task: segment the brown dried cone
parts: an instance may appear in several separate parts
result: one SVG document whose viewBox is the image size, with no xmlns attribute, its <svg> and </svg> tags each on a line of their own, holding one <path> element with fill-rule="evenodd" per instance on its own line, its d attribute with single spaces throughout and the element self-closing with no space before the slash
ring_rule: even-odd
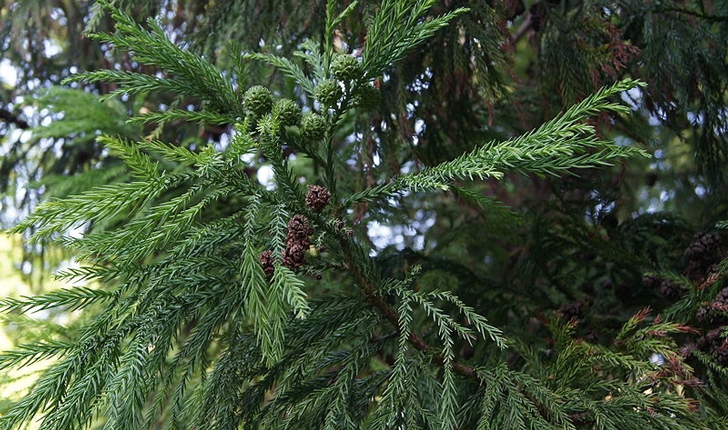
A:
<svg viewBox="0 0 728 430">
<path fill-rule="evenodd" d="M 286 241 L 288 246 L 292 241 L 300 240 L 304 238 L 309 238 L 313 233 L 313 228 L 308 225 L 306 217 L 302 215 L 294 215 L 290 220 L 288 226 L 288 231 Z"/>
<path fill-rule="evenodd" d="M 698 320 L 705 323 L 718 324 L 722 324 L 728 321 L 727 314 L 728 316 L 728 287 L 720 291 L 713 302 L 708 303 L 698 309 L 696 316 Z"/>
<path fill-rule="evenodd" d="M 663 295 L 674 300 L 681 297 L 687 292 L 677 283 L 669 279 L 652 274 L 647 274 L 642 279 L 643 283 L 647 288 L 659 291 Z"/>
<path fill-rule="evenodd" d="M 720 366 L 728 366 L 728 339 L 723 334 L 725 327 L 719 327 L 710 331 L 703 336 L 697 339 L 697 347 L 704 352 L 713 355 Z"/>
<path fill-rule="evenodd" d="M 294 243 L 288 246 L 287 246 L 284 252 L 283 260 L 282 264 L 290 269 L 295 270 L 299 268 L 305 264 L 305 257 L 306 253 L 309 248 L 305 243 Z"/>
<path fill-rule="evenodd" d="M 271 250 L 267 250 L 262 252 L 259 256 L 259 260 L 262 267 L 265 273 L 268 278 L 272 277 L 274 272 L 274 259 Z"/>
<path fill-rule="evenodd" d="M 703 284 L 715 271 L 716 265 L 722 258 L 722 242 L 720 234 L 713 232 L 698 232 L 693 237 L 692 241 L 685 251 L 685 253 L 689 260 L 689 262 L 683 273 L 691 280 L 697 284 Z"/>
<path fill-rule="evenodd" d="M 584 318 L 584 303 L 581 301 L 575 301 L 570 303 L 562 305 L 558 311 L 566 322 L 573 321 L 578 321 Z"/>
<path fill-rule="evenodd" d="M 282 254 L 282 265 L 292 270 L 296 270 L 305 264 L 305 256 L 311 245 L 311 236 L 314 232 L 313 228 L 308 225 L 306 217 L 302 215 L 295 215 L 289 220 L 286 241 L 286 246 Z M 272 277 L 274 273 L 274 258 L 270 250 L 265 250 L 259 256 L 259 260 L 262 267 L 268 278 Z"/>
<path fill-rule="evenodd" d="M 719 234 L 712 232 L 697 232 L 694 236 L 690 244 L 686 250 L 686 255 L 691 259 L 700 259 L 705 258 L 706 254 L 716 254 L 721 245 L 721 237 Z"/>
<path fill-rule="evenodd" d="M 717 361 L 721 366 L 728 367 L 728 339 L 727 337 L 713 353 Z"/>
<path fill-rule="evenodd" d="M 331 194 L 325 187 L 317 185 L 309 185 L 307 194 L 305 200 L 306 205 L 314 212 L 319 212 L 323 210 L 328 204 L 331 198 Z"/>
<path fill-rule="evenodd" d="M 668 279 L 662 279 L 659 288 L 660 293 L 665 296 L 672 299 L 677 299 L 683 296 L 686 292 L 680 285 Z"/>
<path fill-rule="evenodd" d="M 292 270 L 296 270 L 305 264 L 305 256 L 311 245 L 311 240 L 310 238 L 314 231 L 313 228 L 308 225 L 307 220 L 304 215 L 294 215 L 289 222 L 288 227 L 288 231 L 286 239 L 286 247 L 283 253 L 283 259 L 282 264 Z"/>
</svg>

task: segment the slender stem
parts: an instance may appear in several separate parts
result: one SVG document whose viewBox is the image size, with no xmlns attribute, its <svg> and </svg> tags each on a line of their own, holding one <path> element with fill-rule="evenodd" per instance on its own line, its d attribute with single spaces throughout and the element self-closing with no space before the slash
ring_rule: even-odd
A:
<svg viewBox="0 0 728 430">
<path fill-rule="evenodd" d="M 329 132 L 327 137 L 326 146 L 325 180 L 327 188 L 332 195 L 336 196 L 336 183 L 334 163 L 335 163 L 334 156 L 336 151 L 335 151 L 333 139 L 333 133 Z"/>
</svg>

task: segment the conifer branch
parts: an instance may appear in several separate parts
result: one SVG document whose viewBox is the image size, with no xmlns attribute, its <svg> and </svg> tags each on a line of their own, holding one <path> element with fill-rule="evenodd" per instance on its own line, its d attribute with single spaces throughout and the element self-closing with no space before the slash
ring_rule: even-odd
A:
<svg viewBox="0 0 728 430">
<path fill-rule="evenodd" d="M 82 73 L 67 79 L 63 83 L 85 80 L 92 82 L 118 82 L 122 88 L 111 93 L 110 96 L 126 93 L 135 94 L 150 91 L 167 91 L 175 94 L 194 96 L 206 101 L 218 112 L 240 112 L 234 89 L 228 80 L 206 60 L 176 45 L 169 40 L 161 26 L 150 18 L 147 22 L 150 29 L 146 30 L 129 16 L 113 6 L 107 0 L 102 0 L 98 3 L 110 13 L 115 22 L 118 34 L 91 33 L 90 37 L 109 43 L 117 49 L 133 52 L 135 60 L 142 64 L 162 68 L 169 77 L 151 76 L 140 73 L 108 70 Z"/>
<path fill-rule="evenodd" d="M 514 171 L 542 176 L 556 176 L 560 174 L 573 174 L 574 170 L 612 165 L 618 159 L 638 155 L 647 156 L 644 151 L 631 147 L 619 147 L 596 138 L 594 127 L 583 122 L 600 113 L 626 114 L 630 108 L 622 104 L 611 102 L 609 98 L 642 84 L 636 80 L 627 79 L 608 87 L 603 88 L 537 129 L 514 139 L 499 143 L 491 141 L 451 161 L 445 162 L 417 173 L 404 174 L 388 182 L 353 194 L 344 203 L 345 207 L 357 202 L 371 201 L 389 196 L 404 190 L 423 191 L 446 191 L 458 180 L 468 180 L 492 178 L 501 179 L 506 171 Z"/>
<path fill-rule="evenodd" d="M 294 56 L 301 58 L 306 62 L 311 69 L 311 73 L 317 82 L 321 82 L 327 79 L 328 66 L 325 62 L 323 54 L 320 51 L 318 44 L 313 40 L 310 39 L 305 41 L 299 46 L 300 50 L 294 52 Z M 352 2 L 351 5 L 353 5 L 357 2 Z"/>
<path fill-rule="evenodd" d="M 0 370 L 4 370 L 13 367 L 17 367 L 28 366 L 43 360 L 66 354 L 70 350 L 75 349 L 75 344 L 71 342 L 49 341 L 37 342 L 20 345 L 14 350 L 8 351 L 3 351 L 0 355 Z"/>
<path fill-rule="evenodd" d="M 37 240 L 49 238 L 54 234 L 64 232 L 69 229 L 86 223 L 117 218 L 122 215 L 136 212 L 138 208 L 145 206 L 152 200 L 167 189 L 180 185 L 190 179 L 189 174 L 164 175 L 166 176 L 151 180 L 100 186 L 87 193 L 69 197 L 61 201 L 52 200 L 39 205 L 33 213 L 22 222 L 13 227 L 10 232 L 19 233 L 34 227 L 34 238 Z"/>
<path fill-rule="evenodd" d="M 95 304 L 103 301 L 112 299 L 116 296 L 113 292 L 85 287 L 76 287 L 74 288 L 64 288 L 40 295 L 18 298 L 7 297 L 0 299 L 0 310 L 4 312 L 19 312 L 24 313 L 55 308 L 62 308 L 72 311 L 81 309 L 89 305 Z"/>
<path fill-rule="evenodd" d="M 393 63 L 403 58 L 406 53 L 429 38 L 438 30 L 446 26 L 451 20 L 465 13 L 470 9 L 460 8 L 437 17 L 426 20 L 422 19 L 435 3 L 435 0 L 386 0 L 381 3 L 380 9 L 369 28 L 366 45 L 362 59 L 363 66 L 368 78 L 374 78 L 378 76 Z"/>
<path fill-rule="evenodd" d="M 313 98 L 315 94 L 315 87 L 312 81 L 308 78 L 300 67 L 289 59 L 269 54 L 261 54 L 253 53 L 246 55 L 246 58 L 264 61 L 280 69 L 284 74 L 292 79 L 305 90 L 309 97 Z"/>
<path fill-rule="evenodd" d="M 131 118 L 128 122 L 132 124 L 141 123 L 149 123 L 166 124 L 178 121 L 184 121 L 195 122 L 199 124 L 212 125 L 228 125 L 236 123 L 236 118 L 231 115 L 226 115 L 215 112 L 207 111 L 191 111 L 179 109 L 169 109 L 162 112 L 152 112 Z"/>
<path fill-rule="evenodd" d="M 601 112 L 618 113 L 625 113 L 629 110 L 625 105 L 611 102 L 609 98 L 642 84 L 633 80 L 625 80 L 610 87 L 603 88 L 557 117 L 531 132 L 512 140 L 500 143 L 490 142 L 469 153 L 421 172 L 400 177 L 401 184 L 414 190 L 446 188 L 453 179 L 484 179 L 488 177 L 501 178 L 505 171 L 509 170 L 546 176 L 554 176 L 574 170 L 609 165 L 616 159 L 645 153 L 641 150 L 629 147 L 618 147 L 596 139 L 594 127 L 581 122 Z"/>
<path fill-rule="evenodd" d="M 359 260 L 355 257 L 356 253 L 352 248 L 354 245 L 347 238 L 341 237 L 339 243 L 347 269 L 354 281 L 362 291 L 368 302 L 376 308 L 386 320 L 399 329 L 400 325 L 399 315 L 381 296 L 377 294 L 377 286 L 372 283 L 370 277 L 366 276 L 360 265 Z M 435 361 L 441 365 L 445 365 L 447 359 L 438 353 L 436 349 L 415 333 L 413 332 L 408 335 L 408 342 L 415 348 L 420 351 L 432 356 Z M 451 359 L 453 371 L 466 378 L 474 381 L 478 383 L 483 383 L 474 369 L 464 364 Z"/>
</svg>

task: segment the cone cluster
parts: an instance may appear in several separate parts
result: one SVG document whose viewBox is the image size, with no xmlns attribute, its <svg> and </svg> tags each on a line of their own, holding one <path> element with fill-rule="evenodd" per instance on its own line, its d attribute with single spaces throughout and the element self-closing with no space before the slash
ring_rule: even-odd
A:
<svg viewBox="0 0 728 430">
<path fill-rule="evenodd" d="M 659 291 L 660 294 L 671 299 L 678 299 L 686 293 L 686 290 L 673 280 L 652 274 L 643 276 L 643 284 L 648 288 Z"/>
<path fill-rule="evenodd" d="M 306 205 L 314 212 L 321 212 L 328 204 L 331 198 L 331 194 L 325 187 L 317 185 L 310 185 L 308 188 L 308 192 L 305 201 Z"/>
<path fill-rule="evenodd" d="M 296 271 L 305 264 L 305 257 L 311 246 L 311 238 L 314 233 L 313 227 L 309 225 L 308 220 L 304 215 L 297 214 L 290 219 L 288 224 L 285 245 L 282 255 L 281 264 L 291 270 Z M 319 212 L 324 209 L 331 199 L 331 194 L 325 187 L 316 185 L 310 185 L 305 201 L 306 205 L 314 212 Z M 272 251 L 266 250 L 259 255 L 259 261 L 267 277 L 270 278 L 274 273 L 275 261 Z"/>
<path fill-rule="evenodd" d="M 696 313 L 696 317 L 699 321 L 714 324 L 724 324 L 728 323 L 728 286 L 719 292 L 714 300 L 700 307 Z"/>
<path fill-rule="evenodd" d="M 697 340 L 697 346 L 700 350 L 712 355 L 721 366 L 728 366 L 728 339 L 723 335 L 724 327 L 719 327 L 710 331 L 704 336 Z"/>
<path fill-rule="evenodd" d="M 294 271 L 300 268 L 305 262 L 305 256 L 311 245 L 311 236 L 314 231 L 312 227 L 308 225 L 306 217 L 302 215 L 296 215 L 289 220 L 288 231 L 286 239 L 286 247 L 284 250 L 282 264 Z"/>
</svg>

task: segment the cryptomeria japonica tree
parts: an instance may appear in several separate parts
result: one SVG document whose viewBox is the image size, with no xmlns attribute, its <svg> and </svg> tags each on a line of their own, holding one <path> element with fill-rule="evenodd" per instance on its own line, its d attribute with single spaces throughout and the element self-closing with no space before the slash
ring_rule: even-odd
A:
<svg viewBox="0 0 728 430">
<path fill-rule="evenodd" d="M 34 128 L 36 144 L 61 139 L 90 147 L 89 170 L 70 179 L 44 179 L 46 200 L 10 230 L 27 235 L 31 250 L 62 246 L 78 262 L 56 273 L 69 287 L 30 297 L 1 299 L 5 313 L 51 312 L 48 323 L 60 325 L 0 356 L 0 367 L 7 370 L 49 359 L 33 387 L 2 411 L 0 428 L 13 429 L 39 418 L 41 429 L 238 428 L 547 429 L 713 429 L 726 427 L 728 344 L 725 338 L 727 307 L 719 204 L 704 220 L 701 231 L 676 214 L 649 212 L 650 198 L 628 188 L 648 155 L 646 139 L 694 126 L 696 158 L 692 187 L 711 195 L 722 184 L 720 107 L 725 109 L 725 84 L 708 61 L 701 70 L 704 86 L 675 90 L 671 85 L 690 74 L 668 76 L 647 66 L 625 75 L 630 60 L 662 55 L 647 41 L 664 21 L 637 17 L 630 2 L 534 2 L 526 11 L 521 2 L 474 2 L 469 8 L 431 1 L 387 0 L 369 6 L 331 1 L 314 5 L 308 28 L 292 34 L 284 18 L 274 34 L 256 30 L 254 43 L 235 36 L 229 44 L 205 45 L 232 27 L 219 6 L 207 18 L 221 28 L 202 27 L 195 45 L 176 39 L 161 18 L 140 24 L 122 4 L 95 2 L 94 26 L 110 17 L 109 30 L 89 34 L 109 53 L 126 59 L 128 66 L 89 70 L 64 79 L 67 88 L 47 90 L 38 101 L 60 117 Z M 698 54 L 721 56 L 718 41 L 725 40 L 724 11 L 689 5 L 650 12 L 683 15 L 706 39 L 694 47 Z M 525 67 L 508 52 L 534 40 L 538 69 Z M 555 92 L 528 93 L 530 79 Z M 650 129 L 650 113 L 665 115 Z M 72 315 L 64 327 L 54 318 Z"/>
</svg>

